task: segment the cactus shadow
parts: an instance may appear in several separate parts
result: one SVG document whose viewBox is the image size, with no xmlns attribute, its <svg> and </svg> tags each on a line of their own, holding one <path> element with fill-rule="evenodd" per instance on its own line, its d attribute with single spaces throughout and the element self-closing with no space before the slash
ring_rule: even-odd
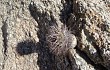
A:
<svg viewBox="0 0 110 70">
<path fill-rule="evenodd" d="M 54 54 L 53 54 L 50 52 L 48 47 L 47 46 L 45 37 L 46 39 L 46 33 L 44 23 L 48 23 L 50 25 L 52 22 L 53 24 L 57 22 L 55 21 L 54 18 L 51 17 L 51 20 L 48 20 L 44 17 L 48 14 L 44 13 L 41 14 L 39 11 L 38 13 L 36 6 L 33 4 L 32 6 L 30 3 L 29 8 L 29 10 L 31 15 L 35 20 L 38 24 L 39 31 L 37 33 L 39 40 L 39 42 L 35 43 L 34 41 L 30 40 L 26 40 L 18 43 L 16 49 L 17 53 L 22 56 L 24 55 L 28 55 L 34 53 L 38 53 L 38 58 L 35 58 L 39 61 L 37 61 L 37 65 L 38 65 L 40 70 L 73 70 L 71 69 L 65 69 L 67 68 L 71 68 L 71 61 L 70 61 L 68 57 L 68 59 L 66 58 L 67 61 L 66 61 L 65 62 L 65 57 L 57 56 Z M 66 64 L 64 63 L 69 62 L 67 67 L 65 66 Z M 69 65 L 70 67 L 68 67 Z"/>
<path fill-rule="evenodd" d="M 33 53 L 35 53 L 37 48 L 36 46 L 40 45 L 38 44 L 40 43 L 34 43 L 33 41 L 29 40 L 24 40 L 26 41 L 19 42 L 17 45 L 16 49 L 17 53 L 21 56 L 23 55 L 27 55 Z"/>
<path fill-rule="evenodd" d="M 38 53 L 38 58 L 35 59 L 39 60 L 37 62 L 38 67 L 39 65 L 40 70 L 55 70 L 55 66 L 53 66 L 55 62 L 54 59 L 55 55 L 51 54 L 48 48 L 47 46 L 46 48 L 45 37 L 45 28 L 42 23 L 45 23 L 43 22 L 39 22 L 39 20 L 37 19 L 39 16 L 40 15 L 36 15 L 36 12 L 37 11 L 34 11 L 32 10 L 36 8 L 32 7 L 32 5 L 29 5 L 29 9 L 31 16 L 36 20 L 34 21 L 38 22 L 38 26 L 39 30 L 37 33 L 39 40 L 40 41 L 36 43 L 36 42 L 30 39 L 28 40 L 22 41 L 17 44 L 16 51 L 20 56 L 27 55 L 34 53 Z M 37 13 L 37 14 L 39 14 L 41 13 Z"/>
</svg>

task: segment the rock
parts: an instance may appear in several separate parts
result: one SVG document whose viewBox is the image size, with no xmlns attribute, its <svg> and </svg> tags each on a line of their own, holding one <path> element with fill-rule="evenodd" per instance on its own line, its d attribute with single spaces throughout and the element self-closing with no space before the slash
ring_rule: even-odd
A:
<svg viewBox="0 0 110 70">
<path fill-rule="evenodd" d="M 108 0 L 56 0 L 24 0 L 20 1 L 16 0 L 17 1 L 7 0 L 1 0 L 0 3 L 0 22 L 0 29 L 1 27 L 0 34 L 0 70 L 80 70 L 109 70 L 110 68 L 110 18 L 109 20 L 110 14 L 110 1 Z M 59 38 L 57 47 L 56 48 L 60 47 L 59 43 L 64 43 L 63 47 L 65 46 L 65 43 L 69 44 L 72 44 L 65 47 L 70 48 L 68 49 L 64 48 L 63 49 L 65 50 L 60 52 L 66 52 L 66 54 L 64 55 L 56 55 L 52 53 L 51 48 L 49 48 L 49 42 L 48 44 L 46 35 L 48 34 L 50 35 L 49 31 L 53 30 L 48 28 L 54 25 L 58 25 L 57 29 L 59 30 L 61 29 L 62 31 L 58 31 L 63 34 L 64 32 L 64 35 L 57 37 Z M 60 28 L 62 28 L 62 26 L 66 26 L 66 30 L 64 31 Z M 54 45 L 50 45 L 50 47 L 56 47 Z M 67 42 L 63 42 L 65 41 L 65 38 Z M 57 32 L 54 34 L 57 34 L 58 30 Z M 72 36 L 74 36 L 74 40 Z M 58 50 L 62 49 L 62 48 L 58 49 Z M 77 39 L 77 44 L 76 42 Z"/>
<path fill-rule="evenodd" d="M 110 61 L 109 57 L 110 58 L 109 54 L 110 56 L 109 50 L 110 52 L 109 47 L 110 49 L 109 44 L 109 33 L 110 35 L 109 28 L 109 21 L 110 23 L 109 17 L 110 13 L 109 12 L 109 7 L 105 6 L 108 5 L 103 1 L 99 0 L 95 1 L 97 0 L 87 1 L 80 0 L 78 1 L 76 0 L 77 2 L 74 1 L 75 5 L 74 3 L 73 7 L 75 11 L 72 11 L 76 14 L 79 14 L 79 15 L 76 15 L 77 18 L 77 16 L 80 18 L 76 19 L 81 21 L 78 21 L 76 22 L 80 24 L 76 24 L 78 25 L 76 26 L 81 25 L 83 26 L 77 29 L 80 29 L 80 32 L 77 33 L 80 34 L 81 39 L 79 40 L 80 44 L 80 46 L 78 46 L 81 50 L 85 52 L 92 61 L 96 64 L 100 64 L 108 69 L 109 69 L 110 65 L 109 61 Z M 79 7 L 80 6 L 79 8 L 75 8 L 74 4 L 75 6 L 77 3 Z M 80 14 L 82 15 L 83 13 L 83 17 L 81 17 L 78 16 L 80 16 Z M 81 9 L 81 11 L 78 10 Z"/>
</svg>

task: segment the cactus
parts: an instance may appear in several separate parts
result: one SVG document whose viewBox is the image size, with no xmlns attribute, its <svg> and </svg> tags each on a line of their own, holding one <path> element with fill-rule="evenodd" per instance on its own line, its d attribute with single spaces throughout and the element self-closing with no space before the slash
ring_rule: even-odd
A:
<svg viewBox="0 0 110 70">
<path fill-rule="evenodd" d="M 47 31 L 46 37 L 46 41 L 50 50 L 50 52 L 51 52 L 56 55 L 65 55 L 68 51 L 70 49 L 74 48 L 76 46 L 77 42 L 76 38 L 72 33 L 71 35 L 71 30 L 70 32 L 66 26 L 57 27 L 59 26 L 56 25 L 52 25 L 54 26 L 50 26 Z"/>
</svg>

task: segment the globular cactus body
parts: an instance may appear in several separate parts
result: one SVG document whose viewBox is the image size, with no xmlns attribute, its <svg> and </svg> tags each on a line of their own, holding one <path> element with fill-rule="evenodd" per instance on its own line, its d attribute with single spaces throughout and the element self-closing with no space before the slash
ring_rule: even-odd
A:
<svg viewBox="0 0 110 70">
<path fill-rule="evenodd" d="M 59 26 L 55 25 L 52 25 L 54 26 L 50 26 L 47 31 L 46 37 L 46 41 L 51 52 L 55 54 L 56 55 L 65 55 L 68 51 L 70 49 L 74 48 L 76 46 L 77 42 L 76 38 L 72 33 L 71 35 L 71 31 L 68 30 L 66 26 L 57 27 Z"/>
</svg>

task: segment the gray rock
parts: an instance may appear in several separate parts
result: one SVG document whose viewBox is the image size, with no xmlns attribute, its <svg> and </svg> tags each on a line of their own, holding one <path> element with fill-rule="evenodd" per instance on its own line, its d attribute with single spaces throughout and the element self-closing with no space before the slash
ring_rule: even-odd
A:
<svg viewBox="0 0 110 70">
<path fill-rule="evenodd" d="M 110 14 L 110 1 L 108 0 L 56 0 L 24 0 L 20 1 L 16 0 L 1 0 L 0 3 L 0 29 L 0 70 L 109 70 L 110 68 L 110 18 L 109 20 Z M 57 29 L 60 30 L 60 29 L 64 32 L 59 31 L 60 33 L 64 33 L 63 38 L 66 38 L 62 41 L 63 39 L 58 36 L 59 38 L 57 47 L 60 47 L 59 44 L 64 42 L 66 40 L 67 42 L 66 48 L 63 48 L 64 50 L 65 51 L 60 51 L 62 48 L 58 49 L 60 52 L 67 52 L 64 54 L 66 55 L 56 55 L 50 50 L 46 37 L 49 27 L 53 26 L 54 25 L 58 25 Z M 63 26 L 67 27 L 65 31 L 62 30 L 62 26 Z M 65 43 L 63 46 L 61 44 L 61 48 L 62 47 L 65 47 Z M 50 46 L 51 47 L 55 47 L 54 45 Z M 71 46 L 67 45 L 71 43 Z M 68 36 L 68 35 L 73 35 L 69 37 Z M 72 39 L 74 37 L 71 37 L 74 36 L 75 39 Z M 70 48 L 67 50 L 65 49 Z M 77 43 L 76 40 L 74 40 L 77 39 Z"/>
</svg>

